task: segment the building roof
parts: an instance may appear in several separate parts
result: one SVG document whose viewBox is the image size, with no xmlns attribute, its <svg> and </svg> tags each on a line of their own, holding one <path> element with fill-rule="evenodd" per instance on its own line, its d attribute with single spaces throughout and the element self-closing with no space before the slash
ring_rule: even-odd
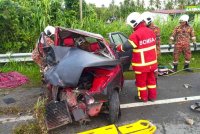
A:
<svg viewBox="0 0 200 134">
<path fill-rule="evenodd" d="M 179 10 L 173 9 L 171 10 L 159 10 L 151 11 L 152 13 L 156 13 L 169 14 L 177 14 L 186 13 L 186 11 L 184 10 Z"/>
</svg>

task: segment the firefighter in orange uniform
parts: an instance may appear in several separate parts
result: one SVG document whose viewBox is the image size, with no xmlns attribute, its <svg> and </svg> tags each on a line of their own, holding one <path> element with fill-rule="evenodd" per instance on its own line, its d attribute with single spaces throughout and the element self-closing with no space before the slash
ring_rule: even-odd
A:
<svg viewBox="0 0 200 134">
<path fill-rule="evenodd" d="M 145 102 L 149 100 L 152 101 L 156 100 L 157 96 L 156 86 L 156 82 L 154 72 L 157 68 L 157 63 L 156 42 L 156 36 L 154 32 L 150 29 L 145 26 L 144 17 L 143 19 L 139 12 L 132 12 L 127 18 L 127 24 L 128 24 L 132 27 L 134 31 L 129 37 L 129 38 L 125 44 L 117 46 L 117 51 L 126 51 L 130 49 L 133 49 L 132 58 L 132 67 L 135 72 L 136 84 L 136 86 L 138 90 L 138 94 L 135 98 L 137 102 L 138 101 Z"/>
<path fill-rule="evenodd" d="M 47 26 L 44 30 L 44 38 L 40 39 L 42 40 L 39 39 L 33 51 L 32 52 L 32 58 L 35 63 L 37 63 L 37 64 L 40 68 L 41 78 L 43 85 L 45 82 L 44 77 L 44 73 L 47 68 L 47 66 L 45 62 L 44 61 L 44 47 L 49 47 L 54 45 L 54 41 L 52 39 L 55 33 L 55 28 L 52 26 Z"/>
<path fill-rule="evenodd" d="M 157 55 L 157 59 L 160 55 L 160 46 L 161 42 L 160 37 L 160 28 L 153 23 L 153 21 L 152 14 L 149 12 L 146 12 L 142 13 L 143 18 L 144 16 L 144 20 L 145 22 L 147 27 L 154 31 L 154 32 L 156 35 L 156 45 Z"/>
<path fill-rule="evenodd" d="M 44 78 L 44 73 L 47 68 L 47 64 L 44 61 L 45 54 L 44 51 L 44 47 L 49 47 L 54 45 L 54 43 L 53 39 L 52 39 L 55 33 L 55 27 L 51 26 L 47 26 L 44 30 L 44 36 L 39 39 L 33 51 L 32 52 L 32 58 L 35 63 L 40 67 L 40 71 L 41 75 L 42 86 L 47 86 L 47 89 L 49 90 L 45 90 L 46 94 L 48 97 L 48 101 L 52 100 L 52 93 L 50 89 L 51 89 L 51 85 L 46 83 L 46 82 Z"/>
<path fill-rule="evenodd" d="M 40 71 L 43 72 L 46 66 L 43 60 L 44 60 L 43 57 L 43 47 L 40 41 L 39 40 L 36 44 L 36 45 L 32 53 L 32 59 L 37 63 L 40 68 Z M 51 39 L 52 37 L 55 33 L 55 28 L 52 26 L 47 26 L 44 30 L 45 36 L 44 34 L 44 39 L 41 40 L 45 40 L 47 47 L 50 46 L 54 45 L 54 41 Z"/>
<path fill-rule="evenodd" d="M 170 44 L 168 49 L 170 50 L 171 48 L 171 43 L 172 45 L 173 41 L 176 41 L 174 48 L 173 59 L 173 63 L 174 67 L 173 69 L 176 73 L 178 66 L 178 62 L 180 54 L 182 53 L 184 54 L 185 62 L 184 67 L 185 71 L 192 72 L 192 71 L 189 67 L 191 56 L 192 56 L 190 48 L 190 38 L 192 41 L 194 46 L 194 50 L 196 50 L 196 37 L 195 37 L 193 28 L 188 24 L 189 18 L 189 16 L 187 15 L 182 15 L 179 20 L 180 24 L 180 25 L 175 28 L 173 32 L 171 37 L 170 38 Z"/>
<path fill-rule="evenodd" d="M 160 37 L 160 28 L 153 23 L 153 20 L 152 13 L 148 12 L 144 12 L 143 14 L 142 12 L 142 17 L 143 17 L 147 27 L 151 29 L 152 31 L 153 29 L 153 31 L 156 35 L 156 45 L 157 55 L 157 59 L 159 58 L 161 53 L 160 50 L 160 46 L 161 42 Z M 155 71 L 154 75 L 155 74 L 156 81 L 157 83 L 158 74 L 158 70 L 155 70 Z"/>
</svg>

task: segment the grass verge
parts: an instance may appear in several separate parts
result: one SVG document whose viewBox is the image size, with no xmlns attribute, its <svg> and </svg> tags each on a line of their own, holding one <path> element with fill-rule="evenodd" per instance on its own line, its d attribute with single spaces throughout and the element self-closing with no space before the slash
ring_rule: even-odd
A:
<svg viewBox="0 0 200 134">
<path fill-rule="evenodd" d="M 47 134 L 48 132 L 46 126 L 45 119 L 46 105 L 47 99 L 43 97 L 39 97 L 37 102 L 34 107 L 34 115 L 37 121 L 38 125 L 41 130 L 42 134 Z"/>
<path fill-rule="evenodd" d="M 25 123 L 19 125 L 13 129 L 13 134 L 43 134 L 41 129 L 36 121 L 33 122 Z"/>
</svg>

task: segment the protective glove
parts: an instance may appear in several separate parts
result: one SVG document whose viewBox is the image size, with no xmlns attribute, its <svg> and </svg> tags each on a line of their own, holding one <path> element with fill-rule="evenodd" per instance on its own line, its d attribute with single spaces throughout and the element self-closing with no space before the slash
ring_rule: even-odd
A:
<svg viewBox="0 0 200 134">
<path fill-rule="evenodd" d="M 170 51 L 172 49 L 172 45 L 170 44 L 169 43 L 168 51 Z"/>
<path fill-rule="evenodd" d="M 195 43 L 193 43 L 194 51 L 198 50 L 197 49 L 197 44 Z"/>
</svg>

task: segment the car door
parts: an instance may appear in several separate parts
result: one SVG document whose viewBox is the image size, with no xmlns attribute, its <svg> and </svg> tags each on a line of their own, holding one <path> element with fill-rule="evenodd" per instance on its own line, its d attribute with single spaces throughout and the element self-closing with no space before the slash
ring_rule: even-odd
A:
<svg viewBox="0 0 200 134">
<path fill-rule="evenodd" d="M 124 72 L 129 70 L 130 64 L 131 64 L 132 54 L 132 50 L 129 50 L 125 52 L 115 52 L 117 53 L 120 60 L 122 64 L 123 68 L 123 70 Z M 126 37 L 123 33 L 119 32 L 111 32 L 113 33 L 109 33 L 109 39 L 111 44 L 115 46 L 113 47 L 115 47 L 120 44 L 124 44 L 127 40 L 128 39 L 127 36 Z"/>
</svg>

